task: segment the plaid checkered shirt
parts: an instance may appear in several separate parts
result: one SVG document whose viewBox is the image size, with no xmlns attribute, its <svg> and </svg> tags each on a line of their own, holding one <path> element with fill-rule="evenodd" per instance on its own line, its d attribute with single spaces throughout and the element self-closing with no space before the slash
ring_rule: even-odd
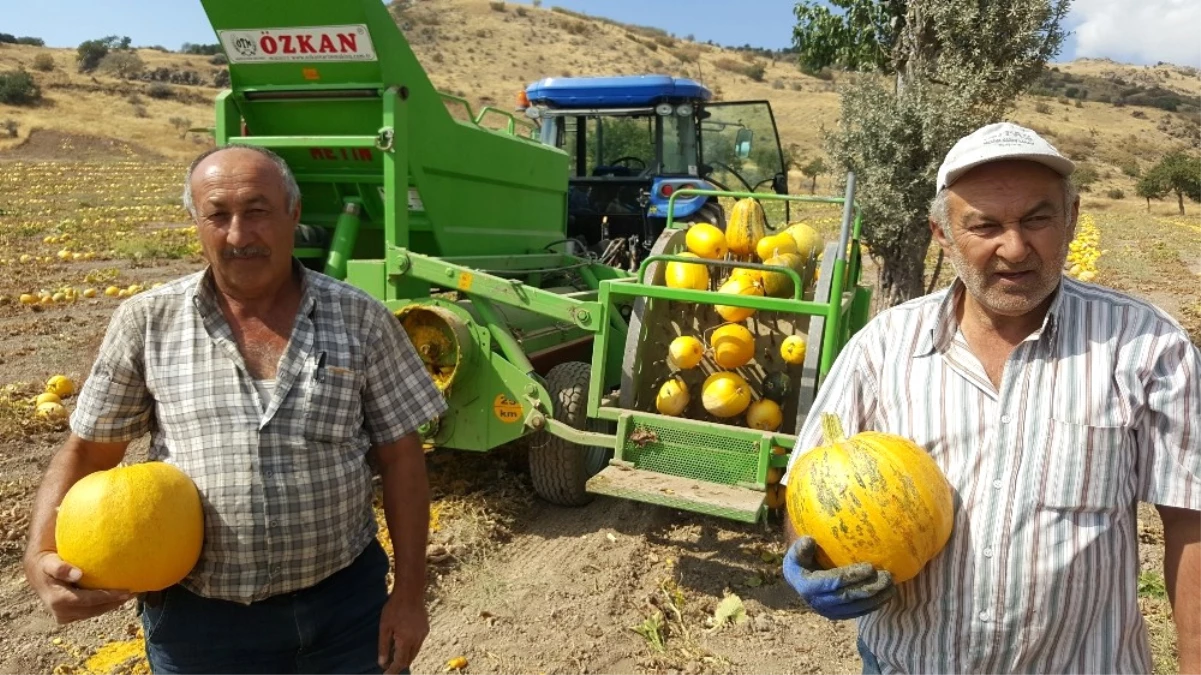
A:
<svg viewBox="0 0 1201 675">
<path fill-rule="evenodd" d="M 95 442 L 124 442 L 151 433 L 150 459 L 169 462 L 190 475 L 203 498 L 205 539 L 200 561 L 181 584 L 199 595 L 245 603 L 309 587 L 351 563 L 378 532 L 372 509 L 372 476 L 366 457 L 369 447 L 395 442 L 447 409 L 401 326 L 386 307 L 359 289 L 294 264 L 303 276 L 302 298 L 293 331 L 279 365 L 270 400 L 264 400 L 246 368 L 230 328 L 219 308 L 209 271 L 195 273 L 124 301 L 115 313 L 70 421 L 75 434 Z"/>
<path fill-rule="evenodd" d="M 1201 511 L 1201 356 L 1181 327 L 1159 309 L 1114 291 L 1064 278 L 1042 326 L 1014 348 L 997 388 L 968 346 L 955 318 L 956 298 L 966 290 L 959 279 L 948 289 L 883 311 L 849 342 L 823 383 L 789 462 L 821 443 L 820 412 L 837 413 L 848 435 L 867 429 L 899 434 L 923 446 L 942 469 L 954 491 L 954 526 L 946 547 L 883 608 L 859 620 L 860 635 L 886 672 L 1075 673 L 1151 672 L 1148 638 L 1137 598 L 1139 567 L 1136 508 L 1138 501 Z"/>
</svg>

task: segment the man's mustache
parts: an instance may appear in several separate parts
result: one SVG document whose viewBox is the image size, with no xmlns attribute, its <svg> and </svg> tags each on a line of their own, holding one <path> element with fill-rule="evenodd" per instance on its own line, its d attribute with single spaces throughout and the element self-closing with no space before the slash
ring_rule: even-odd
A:
<svg viewBox="0 0 1201 675">
<path fill-rule="evenodd" d="M 231 247 L 223 249 L 221 254 L 223 259 L 240 259 L 262 257 L 269 257 L 271 253 L 270 249 L 266 247 L 256 246 L 249 246 L 245 247 Z"/>
</svg>

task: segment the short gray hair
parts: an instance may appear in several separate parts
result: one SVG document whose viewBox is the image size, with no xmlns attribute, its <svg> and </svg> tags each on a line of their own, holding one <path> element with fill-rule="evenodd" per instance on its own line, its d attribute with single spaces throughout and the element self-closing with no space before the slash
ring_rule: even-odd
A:
<svg viewBox="0 0 1201 675">
<path fill-rule="evenodd" d="M 278 169 L 284 185 L 287 211 L 292 212 L 300 200 L 300 190 L 294 176 L 286 162 L 277 154 L 267 148 L 251 145 L 239 145 L 235 144 L 206 150 L 192 161 L 186 172 L 182 197 L 183 206 L 190 216 L 196 218 L 196 213 L 191 184 L 191 180 L 195 170 L 203 161 L 212 155 L 222 151 L 234 148 L 239 148 L 254 151 L 270 160 Z"/>
<path fill-rule="evenodd" d="M 940 189 L 929 204 L 929 218 L 935 222 L 940 228 L 944 228 L 944 233 L 950 234 L 946 229 L 949 224 L 949 215 L 948 198 L 949 188 Z M 1069 209 L 1079 195 L 1076 187 L 1069 177 L 1062 177 L 1064 204 L 1065 209 Z"/>
</svg>

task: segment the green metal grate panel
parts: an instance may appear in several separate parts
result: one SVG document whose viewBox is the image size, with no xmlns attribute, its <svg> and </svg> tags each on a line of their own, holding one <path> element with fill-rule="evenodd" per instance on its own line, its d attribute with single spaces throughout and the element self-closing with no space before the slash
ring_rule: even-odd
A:
<svg viewBox="0 0 1201 675">
<path fill-rule="evenodd" d="M 724 435 L 696 430 L 684 430 L 640 422 L 631 425 L 631 432 L 624 440 L 622 459 L 633 464 L 636 468 L 665 474 L 730 485 L 755 482 L 759 448 L 757 443 Z"/>
</svg>

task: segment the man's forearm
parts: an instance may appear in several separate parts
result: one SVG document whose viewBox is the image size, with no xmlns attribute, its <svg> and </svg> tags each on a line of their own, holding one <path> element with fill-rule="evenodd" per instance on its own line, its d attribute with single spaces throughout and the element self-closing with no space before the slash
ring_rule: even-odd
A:
<svg viewBox="0 0 1201 675">
<path fill-rule="evenodd" d="M 55 529 L 57 509 L 67 491 L 79 480 L 90 473 L 111 468 L 117 465 L 123 456 L 125 444 L 98 444 L 86 442 L 72 434 L 64 445 L 53 456 L 37 491 L 30 519 L 26 555 L 27 560 L 42 551 L 52 551 L 56 549 L 55 538 Z"/>
<path fill-rule="evenodd" d="M 395 580 L 393 593 L 416 602 L 423 602 L 425 589 L 425 570 L 430 508 L 429 491 L 424 455 L 419 440 L 411 434 L 381 467 L 384 512 L 394 553 Z"/>
<path fill-rule="evenodd" d="M 1177 633 L 1178 665 L 1180 673 L 1201 673 L 1201 540 L 1201 513 L 1182 509 L 1159 508 L 1164 524 L 1165 551 L 1164 568 L 1165 583 L 1172 606 Z"/>
</svg>

